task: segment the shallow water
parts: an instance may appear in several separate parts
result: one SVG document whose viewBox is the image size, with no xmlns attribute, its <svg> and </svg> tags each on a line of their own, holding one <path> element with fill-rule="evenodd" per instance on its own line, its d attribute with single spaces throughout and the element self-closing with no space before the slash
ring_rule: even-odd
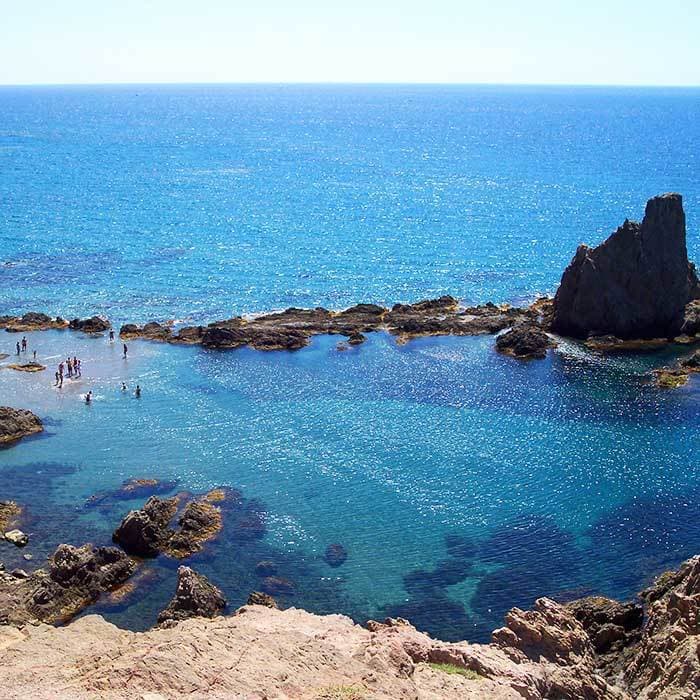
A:
<svg viewBox="0 0 700 700">
<path fill-rule="evenodd" d="M 0 542 L 0 559 L 9 565 L 38 566 L 59 542 L 107 541 L 129 502 L 104 510 L 84 507 L 89 496 L 141 475 L 177 480 L 177 488 L 199 492 L 223 483 L 242 490 L 248 511 L 265 511 L 266 536 L 250 537 L 234 524 L 192 564 L 223 588 L 234 606 L 260 585 L 254 564 L 271 559 L 296 588 L 281 601 L 319 611 L 344 611 L 358 619 L 399 613 L 441 637 L 484 639 L 508 607 L 547 593 L 565 598 L 591 590 L 627 598 L 653 574 L 700 550 L 698 449 L 700 382 L 667 393 L 650 386 L 647 371 L 670 360 L 677 349 L 641 356 L 602 358 L 568 342 L 544 361 L 521 363 L 493 352 L 493 338 L 426 338 L 401 346 L 379 332 L 361 346 L 339 353 L 336 338 L 320 336 L 301 352 L 215 351 L 132 342 L 127 362 L 107 339 L 57 331 L 29 335 L 30 345 L 51 370 L 32 376 L 0 368 L 0 401 L 32 409 L 44 419 L 47 433 L 0 452 L 0 498 L 15 498 L 29 505 L 32 561 Z M 104 312 L 115 322 L 166 318 L 204 320 L 291 305 L 341 307 L 360 301 L 391 303 L 450 293 L 466 301 L 522 301 L 553 289 L 579 241 L 601 239 L 626 217 L 639 218 L 647 197 L 669 189 L 684 193 L 690 256 L 700 260 L 700 190 L 695 176 L 700 145 L 700 90 L 350 87 L 175 87 L 0 88 L 0 313 L 45 310 L 69 316 Z M 162 558 L 149 565 L 155 576 L 129 604 L 103 609 L 111 620 L 135 628 L 148 627 L 174 590 L 175 563 Z M 84 380 L 51 387 L 55 363 L 70 352 L 83 358 Z M 333 569 L 321 559 L 329 543 L 342 543 L 349 552 L 347 563 Z M 2 332 L 0 352 L 12 352 L 17 336 Z M 81 401 L 88 387 L 96 394 L 93 406 Z M 145 391 L 140 401 L 130 392 L 138 381 Z"/>
<path fill-rule="evenodd" d="M 119 344 L 67 332 L 30 333 L 30 349 L 37 346 L 41 359 L 77 353 L 83 359 L 84 379 L 55 390 L 48 372 L 30 375 L 0 369 L 0 395 L 22 397 L 20 403 L 47 419 L 47 434 L 0 452 L 5 495 L 22 499 L 38 517 L 30 548 L 37 564 L 59 542 L 107 541 L 121 514 L 138 503 L 121 503 L 107 513 L 83 507 L 89 496 L 135 475 L 179 480 L 179 487 L 198 492 L 224 483 L 239 488 L 247 499 L 258 499 L 266 514 L 267 534 L 263 540 L 239 541 L 233 533 L 193 561 L 238 604 L 260 583 L 253 570 L 259 560 L 277 561 L 280 575 L 294 581 L 296 593 L 283 601 L 321 611 L 342 610 L 359 619 L 403 613 L 440 636 L 482 638 L 509 607 L 546 593 L 564 596 L 593 590 L 621 597 L 629 596 L 651 575 L 700 548 L 697 463 L 693 455 L 700 436 L 700 387 L 696 381 L 678 391 L 662 392 L 649 384 L 648 369 L 669 360 L 669 352 L 637 357 L 603 359 L 566 344 L 543 362 L 522 363 L 494 353 L 491 338 L 426 338 L 399 347 L 387 334 L 372 334 L 365 345 L 340 353 L 337 337 L 318 337 L 308 349 L 294 352 L 221 351 L 131 342 L 129 360 L 123 361 Z M 158 560 L 159 580 L 136 607 L 105 611 L 121 624 L 139 627 L 149 624 L 174 587 L 174 563 Z M 327 544 L 341 542 L 350 553 L 347 562 L 335 570 L 321 560 Z M 469 541 L 456 543 L 459 557 L 449 557 L 445 537 L 458 534 Z M 21 565 L 20 553 L 6 545 L 2 558 Z M 80 398 L 89 385 L 96 398 L 90 407 Z M 131 393 L 137 381 L 145 390 L 140 400 Z"/>
</svg>

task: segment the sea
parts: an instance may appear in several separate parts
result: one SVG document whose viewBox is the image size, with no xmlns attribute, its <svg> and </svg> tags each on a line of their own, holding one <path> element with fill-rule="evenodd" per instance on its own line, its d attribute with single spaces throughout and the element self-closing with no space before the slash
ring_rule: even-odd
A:
<svg viewBox="0 0 700 700">
<path fill-rule="evenodd" d="M 107 544 L 123 515 L 144 501 L 94 501 L 130 478 L 161 478 L 173 492 L 200 494 L 220 485 L 237 489 L 242 497 L 219 539 L 182 563 L 162 556 L 142 564 L 136 593 L 91 607 L 122 628 L 146 629 L 173 595 L 179 563 L 190 565 L 222 589 L 233 609 L 266 584 L 262 573 L 275 572 L 281 605 L 349 615 L 357 622 L 401 615 L 440 639 L 486 641 L 511 606 L 527 607 L 544 594 L 562 601 L 594 593 L 628 600 L 656 575 L 700 551 L 700 378 L 675 391 L 655 388 L 649 372 L 690 351 L 676 346 L 655 353 L 603 356 L 567 340 L 544 360 L 525 362 L 495 354 L 492 337 L 428 337 L 400 346 L 390 334 L 372 333 L 365 344 L 340 353 L 337 336 L 319 336 L 299 352 L 217 351 L 133 341 L 124 361 L 120 343 L 66 331 L 28 333 L 29 348 L 49 369 L 32 375 L 8 370 L 18 336 L 2 331 L 0 341 L 0 403 L 31 409 L 43 419 L 46 432 L 0 451 L 0 499 L 24 503 L 30 544 L 23 551 L 0 541 L 0 559 L 7 567 L 38 568 L 59 542 Z M 700 90 L 647 88 L 355 85 L 137 85 L 0 88 L 0 315 L 37 310 L 69 318 L 103 314 L 115 325 L 153 320 L 192 324 L 297 306 L 340 309 L 362 301 L 388 305 L 452 294 L 466 304 L 487 302 L 523 304 L 554 291 L 579 242 L 599 243 L 627 218 L 641 219 L 647 198 L 666 191 L 682 192 L 687 218 L 689 256 L 700 262 Z M 68 355 L 81 357 L 84 377 L 54 388 L 55 365 Z M 342 544 L 348 559 L 334 567 L 324 557 L 328 545 Z"/>
</svg>

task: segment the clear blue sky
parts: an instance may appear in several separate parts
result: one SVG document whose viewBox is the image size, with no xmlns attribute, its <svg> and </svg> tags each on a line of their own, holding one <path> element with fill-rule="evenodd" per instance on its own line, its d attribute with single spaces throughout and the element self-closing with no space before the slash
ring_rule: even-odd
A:
<svg viewBox="0 0 700 700">
<path fill-rule="evenodd" d="M 0 84 L 147 82 L 446 82 L 684 85 L 700 85 L 700 0 L 346 0 L 342 3 L 331 0 L 0 0 Z"/>
</svg>

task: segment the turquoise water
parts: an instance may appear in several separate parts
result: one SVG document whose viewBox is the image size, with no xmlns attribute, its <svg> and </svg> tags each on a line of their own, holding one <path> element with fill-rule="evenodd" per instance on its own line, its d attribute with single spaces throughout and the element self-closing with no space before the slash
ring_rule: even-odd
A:
<svg viewBox="0 0 700 700">
<path fill-rule="evenodd" d="M 0 548 L 0 561 L 27 567 L 38 565 L 58 542 L 106 541 L 130 502 L 105 512 L 84 507 L 89 496 L 133 476 L 160 476 L 196 493 L 224 483 L 242 490 L 248 509 L 265 513 L 266 533 L 261 539 L 246 537 L 235 527 L 191 563 L 224 589 L 234 606 L 261 584 L 253 569 L 259 560 L 274 560 L 295 591 L 282 601 L 320 611 L 344 611 L 359 620 L 399 613 L 441 637 L 484 639 L 510 605 L 529 605 L 537 595 L 573 596 L 590 590 L 627 598 L 653 574 L 700 550 L 699 381 L 671 393 L 649 385 L 647 370 L 667 362 L 677 351 L 603 359 L 569 343 L 542 362 L 522 363 L 495 354 L 492 338 L 427 338 L 398 347 L 388 335 L 374 333 L 363 346 L 338 353 L 337 338 L 321 337 L 299 353 L 224 352 L 132 342 L 128 361 L 107 340 L 63 332 L 31 333 L 30 345 L 49 366 L 70 352 L 83 358 L 84 379 L 55 391 L 48 373 L 28 375 L 0 369 L 1 402 L 30 408 L 46 419 L 47 433 L 0 452 L 1 498 L 19 498 L 31 508 L 32 562 L 8 545 Z M 700 92 L 579 89 L 298 87 L 0 89 L 0 260 L 0 313 L 36 309 L 71 315 L 104 312 L 114 320 L 209 319 L 293 304 L 339 307 L 361 300 L 390 303 L 450 292 L 467 301 L 524 300 L 553 289 L 579 240 L 600 240 L 626 216 L 640 217 L 646 197 L 668 189 L 684 192 L 691 255 L 700 260 L 700 189 L 694 176 L 700 151 Z M 147 627 L 174 589 L 174 563 L 158 559 L 153 580 L 134 604 L 103 609 L 118 625 Z M 347 563 L 333 569 L 321 559 L 327 544 L 341 542 L 349 552 Z M 117 390 L 122 380 L 145 388 L 141 400 Z M 2 333 L 0 351 L 9 351 L 18 337 Z M 97 398 L 89 408 L 79 398 L 89 386 Z"/>
</svg>

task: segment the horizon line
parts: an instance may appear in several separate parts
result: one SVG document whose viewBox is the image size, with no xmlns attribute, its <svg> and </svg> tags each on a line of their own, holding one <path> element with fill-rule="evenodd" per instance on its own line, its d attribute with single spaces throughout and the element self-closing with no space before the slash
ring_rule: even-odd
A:
<svg viewBox="0 0 700 700">
<path fill-rule="evenodd" d="M 420 87 L 529 87 L 552 88 L 606 88 L 629 89 L 641 88 L 650 89 L 700 89 L 700 84 L 597 83 L 531 82 L 492 82 L 420 81 L 414 82 L 404 81 L 285 81 L 262 80 L 258 81 L 141 81 L 134 82 L 124 81 L 90 82 L 38 82 L 16 83 L 0 83 L 0 88 L 63 87 L 133 87 L 137 86 L 150 87 L 173 86 L 312 86 L 348 86 L 369 87 L 373 86 Z"/>
</svg>

